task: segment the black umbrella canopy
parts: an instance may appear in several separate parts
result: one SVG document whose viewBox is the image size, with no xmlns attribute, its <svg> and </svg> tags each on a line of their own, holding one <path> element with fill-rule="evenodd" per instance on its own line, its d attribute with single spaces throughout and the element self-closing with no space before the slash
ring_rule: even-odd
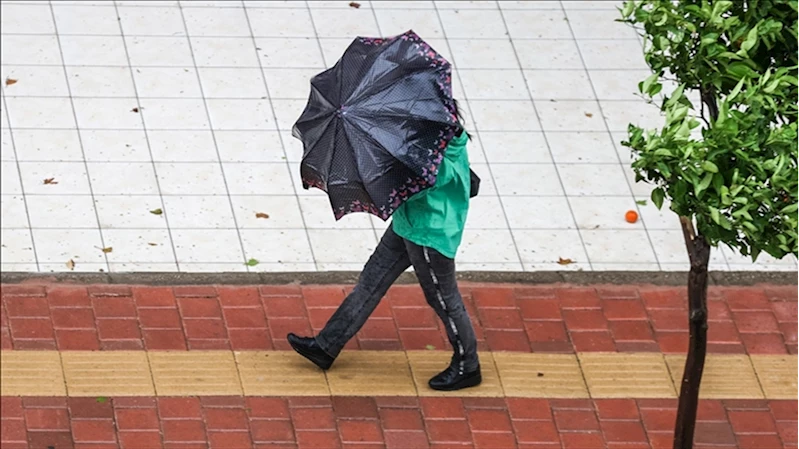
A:
<svg viewBox="0 0 799 449">
<path fill-rule="evenodd" d="M 412 31 L 390 38 L 355 38 L 336 65 L 312 78 L 308 104 L 293 128 L 293 135 L 303 142 L 304 154 L 300 169 L 304 188 L 314 187 L 327 191 L 336 220 L 351 212 L 369 212 L 385 220 L 409 197 L 435 184 L 437 174 L 448 143 L 461 128 L 456 115 L 452 96 L 450 63 Z"/>
</svg>

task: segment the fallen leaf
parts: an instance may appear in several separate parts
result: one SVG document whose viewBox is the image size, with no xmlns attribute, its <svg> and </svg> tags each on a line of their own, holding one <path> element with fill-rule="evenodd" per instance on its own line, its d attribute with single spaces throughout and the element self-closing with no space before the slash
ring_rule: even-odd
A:
<svg viewBox="0 0 799 449">
<path fill-rule="evenodd" d="M 8 86 L 15 84 L 19 81 L 18 80 L 7 77 L 5 81 L 5 85 Z"/>
<path fill-rule="evenodd" d="M 585 115 L 586 117 L 591 118 L 593 117 L 593 114 L 591 113 L 586 112 Z"/>
<path fill-rule="evenodd" d="M 160 208 L 156 208 L 158 209 L 151 210 L 150 213 L 156 215 L 161 215 L 163 214 L 163 210 Z"/>
<path fill-rule="evenodd" d="M 148 242 L 148 245 L 151 246 L 158 246 L 158 244 L 156 243 Z"/>
<path fill-rule="evenodd" d="M 356 2 L 353 2 L 349 3 L 349 6 L 353 8 L 358 9 L 361 7 L 361 4 Z"/>
<path fill-rule="evenodd" d="M 640 200 L 636 201 L 636 204 L 641 206 L 645 206 L 647 205 L 647 201 L 645 200 Z"/>
<path fill-rule="evenodd" d="M 137 113 L 139 112 L 139 108 L 138 107 L 134 107 L 131 111 L 132 112 Z"/>
<path fill-rule="evenodd" d="M 43 180 L 43 184 L 46 185 L 51 185 L 58 184 L 58 182 L 54 180 L 56 179 L 54 178 L 47 178 Z"/>
<path fill-rule="evenodd" d="M 560 265 L 568 265 L 573 263 L 575 262 L 571 259 L 567 258 L 559 258 L 558 262 L 556 262 Z"/>
<path fill-rule="evenodd" d="M 537 377 L 544 377 L 544 373 L 538 372 L 537 375 Z"/>
<path fill-rule="evenodd" d="M 255 214 L 256 218 L 269 219 L 270 217 L 268 214 L 260 212 L 259 212 Z"/>
<path fill-rule="evenodd" d="M 111 253 L 113 250 L 113 248 L 111 247 L 106 247 L 101 249 L 103 253 Z"/>
<path fill-rule="evenodd" d="M 257 259 L 251 258 L 246 263 L 246 265 L 252 267 L 256 266 L 260 263 Z"/>
<path fill-rule="evenodd" d="M 70 270 L 74 270 L 75 264 L 74 260 L 71 259 L 66 262 L 66 267 Z"/>
<path fill-rule="evenodd" d="M 107 400 L 107 398 L 101 396 L 96 398 L 96 402 L 101 403 L 105 403 Z"/>
<path fill-rule="evenodd" d="M 427 344 L 429 345 L 426 345 L 426 349 L 429 350 L 434 350 L 436 349 L 435 346 L 431 345 Z"/>
</svg>

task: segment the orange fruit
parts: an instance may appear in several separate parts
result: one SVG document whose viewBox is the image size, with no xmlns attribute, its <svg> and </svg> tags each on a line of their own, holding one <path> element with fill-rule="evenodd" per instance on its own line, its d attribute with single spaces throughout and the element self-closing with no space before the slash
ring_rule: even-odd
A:
<svg viewBox="0 0 799 449">
<path fill-rule="evenodd" d="M 638 220 L 638 214 L 635 210 L 630 210 L 626 212 L 625 216 L 625 220 L 629 223 L 636 223 Z"/>
</svg>

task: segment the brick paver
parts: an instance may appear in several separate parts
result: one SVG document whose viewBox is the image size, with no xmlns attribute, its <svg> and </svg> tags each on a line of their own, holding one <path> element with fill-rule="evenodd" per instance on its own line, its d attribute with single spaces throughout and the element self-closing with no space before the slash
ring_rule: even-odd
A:
<svg viewBox="0 0 799 449">
<path fill-rule="evenodd" d="M 440 447 L 511 448 L 671 448 L 671 430 L 676 412 L 676 400 L 556 400 L 521 398 L 416 398 L 286 397 L 270 398 L 248 397 L 127 397 L 101 398 L 3 397 L 2 402 L 2 447 L 7 449 L 53 446 L 59 448 L 85 447 L 156 448 L 208 447 L 213 448 L 298 448 L 381 447 L 402 449 Z M 752 447 L 769 448 L 796 447 L 796 401 L 729 401 L 703 400 L 698 419 L 697 442 L 699 447 Z"/>
<path fill-rule="evenodd" d="M 568 399 L 505 397 L 475 398 L 457 394 L 445 397 L 235 396 L 159 396 L 65 397 L 2 396 L 0 444 L 4 448 L 345 448 L 368 447 L 403 448 L 670 448 L 676 399 Z M 99 350 L 103 351 L 222 350 L 287 350 L 285 332 L 312 333 L 320 328 L 351 286 L 191 286 L 157 287 L 117 285 L 3 284 L 0 334 L 3 352 Z M 685 288 L 642 286 L 507 286 L 463 284 L 463 292 L 483 351 L 525 353 L 587 353 L 592 351 L 682 353 L 687 345 Z M 796 357 L 797 287 L 753 287 L 715 287 L 710 290 L 710 352 Z M 797 400 L 733 399 L 702 399 L 696 439 L 698 448 L 797 448 Z M 444 332 L 416 286 L 394 287 L 349 348 L 388 351 L 446 348 Z"/>
<path fill-rule="evenodd" d="M 158 287 L 109 285 L 85 286 L 46 285 L 2 285 L 1 349 L 94 350 L 289 349 L 284 338 L 287 332 L 306 334 L 320 330 L 351 286 L 198 286 Z M 495 286 L 468 284 L 463 286 L 464 300 L 474 322 L 480 350 L 497 351 L 546 352 L 579 352 L 602 351 L 684 353 L 687 347 L 687 301 L 684 287 Z M 781 287 L 719 287 L 710 289 L 709 352 L 714 353 L 797 354 L 797 287 Z M 445 332 L 417 286 L 399 286 L 392 289 L 349 348 L 376 350 L 414 350 L 447 347 Z"/>
</svg>

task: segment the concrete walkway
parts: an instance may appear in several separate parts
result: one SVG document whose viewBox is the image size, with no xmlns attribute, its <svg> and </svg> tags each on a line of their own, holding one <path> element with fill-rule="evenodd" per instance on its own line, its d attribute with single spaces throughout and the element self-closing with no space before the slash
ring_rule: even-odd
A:
<svg viewBox="0 0 799 449">
<path fill-rule="evenodd" d="M 639 39 L 629 27 L 613 22 L 619 15 L 616 1 L 467 1 L 361 2 L 337 1 L 2 1 L 2 137 L 2 271 L 34 272 L 85 271 L 126 272 L 359 271 L 386 225 L 363 214 L 335 222 L 322 192 L 301 190 L 298 177 L 302 148 L 289 132 L 309 93 L 308 78 L 334 63 L 355 35 L 387 36 L 413 29 L 455 64 L 454 91 L 465 107 L 468 129 L 476 135 L 469 151 L 474 170 L 483 178 L 483 193 L 474 200 L 459 261 L 462 271 L 627 270 L 670 271 L 687 269 L 687 259 L 675 216 L 646 203 L 651 188 L 633 182 L 629 154 L 620 144 L 629 121 L 653 127 L 661 123 L 658 110 L 636 96 L 637 83 L 648 75 Z M 712 270 L 797 270 L 795 258 L 777 261 L 764 256 L 758 266 L 724 249 L 713 252 Z M 637 210 L 642 218 L 633 225 L 623 220 L 627 210 Z M 560 258 L 573 260 L 571 265 L 558 265 Z"/>
</svg>

